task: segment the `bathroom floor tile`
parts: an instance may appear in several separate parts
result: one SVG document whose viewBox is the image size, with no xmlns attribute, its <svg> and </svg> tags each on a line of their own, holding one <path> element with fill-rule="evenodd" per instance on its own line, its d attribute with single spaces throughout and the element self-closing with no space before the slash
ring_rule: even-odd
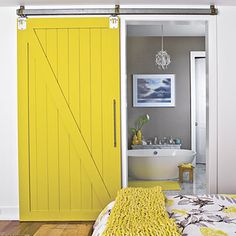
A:
<svg viewBox="0 0 236 236">
<path fill-rule="evenodd" d="M 195 169 L 194 172 L 194 179 L 193 183 L 189 183 L 187 182 L 181 183 L 181 190 L 179 191 L 165 191 L 166 194 L 169 195 L 183 194 L 190 195 L 200 195 L 207 194 L 206 181 L 206 165 L 204 164 L 197 164 Z M 187 178 L 187 176 L 184 176 L 184 178 Z"/>
</svg>

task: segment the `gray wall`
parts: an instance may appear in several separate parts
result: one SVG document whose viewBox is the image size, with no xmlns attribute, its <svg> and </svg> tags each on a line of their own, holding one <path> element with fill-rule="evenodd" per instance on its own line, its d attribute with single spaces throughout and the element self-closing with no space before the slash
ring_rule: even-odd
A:
<svg viewBox="0 0 236 236">
<path fill-rule="evenodd" d="M 137 117 L 146 113 L 150 115 L 150 122 L 143 127 L 143 134 L 146 140 L 155 136 L 159 137 L 170 136 L 182 138 L 182 148 L 191 149 L 191 129 L 190 120 L 191 116 L 190 81 L 190 51 L 198 51 L 205 50 L 205 41 L 204 37 L 168 37 L 164 39 L 164 47 L 170 55 L 172 61 L 167 70 L 163 71 L 159 70 L 155 64 L 155 53 L 160 50 L 161 42 L 159 37 L 128 37 L 127 46 L 127 73 L 128 83 L 127 87 L 128 99 L 128 128 L 134 127 L 134 123 Z M 176 88 L 176 106 L 173 108 L 135 108 L 132 104 L 132 74 L 168 74 L 176 74 L 175 80 Z M 129 130 L 129 143 L 130 145 L 131 135 Z"/>
</svg>

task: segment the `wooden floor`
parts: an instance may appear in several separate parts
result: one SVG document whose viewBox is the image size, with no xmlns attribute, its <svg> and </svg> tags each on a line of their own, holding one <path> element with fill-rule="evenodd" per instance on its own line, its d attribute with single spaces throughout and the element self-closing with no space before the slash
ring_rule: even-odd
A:
<svg viewBox="0 0 236 236">
<path fill-rule="evenodd" d="M 92 233 L 92 226 L 94 222 L 29 222 L 9 221 L 0 221 L 0 236 L 55 236 L 90 236 Z"/>
</svg>

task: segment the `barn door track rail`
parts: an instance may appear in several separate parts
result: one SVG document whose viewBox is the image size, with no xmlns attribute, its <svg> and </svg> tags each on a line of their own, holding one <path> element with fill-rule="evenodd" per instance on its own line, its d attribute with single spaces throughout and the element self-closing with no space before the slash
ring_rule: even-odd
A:
<svg viewBox="0 0 236 236">
<path fill-rule="evenodd" d="M 22 5 L 17 11 L 17 15 L 22 17 L 33 16 L 37 16 L 70 15 L 218 15 L 218 10 L 215 5 L 211 5 L 210 8 L 120 8 L 119 4 L 113 8 L 77 8 L 71 9 L 73 8 L 63 9 L 26 9 Z"/>
</svg>

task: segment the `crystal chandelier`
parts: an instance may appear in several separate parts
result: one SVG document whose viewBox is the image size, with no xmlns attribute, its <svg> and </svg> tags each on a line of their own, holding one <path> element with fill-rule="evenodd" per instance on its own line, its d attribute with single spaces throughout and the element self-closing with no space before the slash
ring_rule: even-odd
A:
<svg viewBox="0 0 236 236">
<path fill-rule="evenodd" d="M 158 66 L 158 68 L 163 70 L 167 69 L 168 66 L 171 62 L 169 54 L 165 51 L 164 52 L 163 33 L 163 25 L 161 26 L 162 34 L 161 51 L 159 51 L 156 55 L 155 61 L 157 66 Z"/>
</svg>

